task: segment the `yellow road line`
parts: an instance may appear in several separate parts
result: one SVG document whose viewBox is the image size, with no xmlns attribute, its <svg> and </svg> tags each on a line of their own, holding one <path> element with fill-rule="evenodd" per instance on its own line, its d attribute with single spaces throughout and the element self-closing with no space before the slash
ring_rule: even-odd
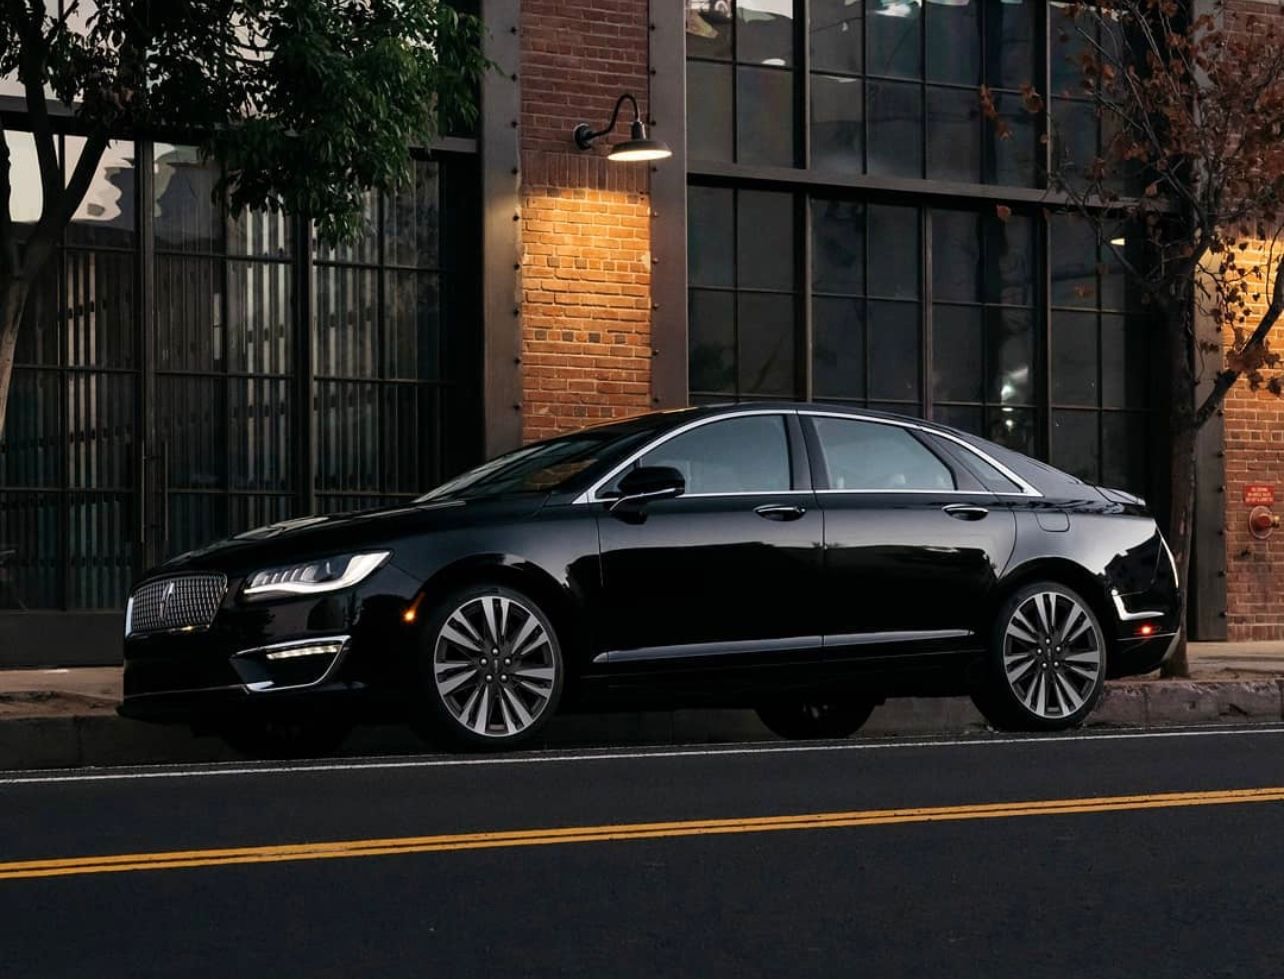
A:
<svg viewBox="0 0 1284 979">
<path fill-rule="evenodd" d="M 872 826 L 913 823 L 1077 814 L 1284 801 L 1284 787 L 1263 788 L 895 809 L 573 827 L 177 851 L 35 860 L 0 863 L 0 880 L 218 866 L 562 844 Z"/>
</svg>

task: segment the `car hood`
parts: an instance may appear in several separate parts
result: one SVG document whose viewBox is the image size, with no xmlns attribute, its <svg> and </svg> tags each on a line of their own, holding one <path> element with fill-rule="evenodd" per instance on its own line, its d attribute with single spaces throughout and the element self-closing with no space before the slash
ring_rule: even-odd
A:
<svg viewBox="0 0 1284 979">
<path fill-rule="evenodd" d="M 524 495 L 484 500 L 449 499 L 353 512 L 297 518 L 259 527 L 180 555 L 149 571 L 145 578 L 188 571 L 216 571 L 231 575 L 312 559 L 394 545 L 400 539 L 484 524 L 523 518 L 537 511 L 547 499 L 542 495 Z"/>
</svg>

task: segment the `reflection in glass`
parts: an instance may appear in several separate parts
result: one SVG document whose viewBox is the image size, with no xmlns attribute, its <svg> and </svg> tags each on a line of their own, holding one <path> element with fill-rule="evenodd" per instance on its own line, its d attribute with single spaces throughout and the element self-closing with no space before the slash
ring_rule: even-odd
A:
<svg viewBox="0 0 1284 979">
<path fill-rule="evenodd" d="M 694 186 L 688 187 L 688 259 L 691 285 L 733 286 L 735 281 L 733 193 L 730 189 Z"/>
<path fill-rule="evenodd" d="M 865 207 L 858 202 L 813 197 L 811 204 L 812 228 L 812 285 L 816 292 L 860 295 L 864 290 L 865 220 Z"/>
<path fill-rule="evenodd" d="M 983 371 L 982 312 L 981 308 L 938 304 L 933 307 L 932 337 L 933 341 L 933 395 L 936 400 L 947 401 L 981 402 L 984 393 Z"/>
<path fill-rule="evenodd" d="M 864 399 L 866 392 L 864 301 L 858 299 L 818 297 L 813 300 L 814 334 L 813 361 L 813 389 L 816 398 Z"/>
<path fill-rule="evenodd" d="M 135 239 L 137 187 L 134 159 L 135 150 L 132 142 L 112 141 L 107 146 L 84 197 L 76 211 L 68 233 L 68 241 L 78 244 L 131 248 Z M 83 137 L 67 136 L 65 140 L 66 167 L 69 171 L 76 165 L 84 145 Z"/>
<path fill-rule="evenodd" d="M 1036 348 L 1032 312 L 1027 310 L 990 308 L 985 311 L 985 339 L 987 379 L 986 400 L 992 403 L 1009 404 L 1032 404 L 1035 399 Z"/>
<path fill-rule="evenodd" d="M 919 401 L 919 306 L 914 303 L 869 301 L 867 308 L 869 343 L 869 396 L 873 399 Z"/>
<path fill-rule="evenodd" d="M 982 434 L 991 440 L 1014 450 L 1032 456 L 1038 455 L 1037 414 L 1033 409 L 1017 408 L 1005 406 L 986 408 L 986 430 Z"/>
<path fill-rule="evenodd" d="M 866 83 L 869 126 L 868 173 L 904 177 L 919 177 L 922 172 L 922 111 L 920 87 L 916 84 L 871 81 Z"/>
<path fill-rule="evenodd" d="M 736 385 L 735 350 L 734 298 L 733 293 L 691 289 L 689 299 L 689 385 L 693 392 L 733 394 Z"/>
<path fill-rule="evenodd" d="M 154 175 L 155 197 L 153 209 L 156 242 L 157 248 L 188 252 L 217 253 L 223 250 L 222 208 L 214 201 L 213 193 L 218 177 L 217 169 L 210 163 L 202 161 L 196 147 L 158 143 L 154 147 Z"/>
<path fill-rule="evenodd" d="M 927 178 L 975 183 L 980 181 L 981 159 L 981 112 L 980 103 L 974 90 L 943 89 L 929 88 L 927 94 Z"/>
<path fill-rule="evenodd" d="M 744 63 L 784 66 L 792 63 L 794 26 L 793 21 L 793 0 L 739 0 L 736 4 L 736 59 Z"/>
<path fill-rule="evenodd" d="M 1098 360 L 1097 314 L 1054 311 L 1052 327 L 1051 388 L 1053 404 L 1096 406 L 1098 402 L 1097 371 Z"/>
<path fill-rule="evenodd" d="M 1036 0 L 1005 0 L 1001 3 L 978 0 L 978 5 L 985 6 L 986 62 L 985 71 L 987 84 L 994 88 L 1018 89 L 1035 78 L 1035 28 Z M 1058 46 L 1054 29 L 1052 44 L 1054 51 Z M 1055 24 L 1058 17 L 1054 11 L 1051 18 Z"/>
<path fill-rule="evenodd" d="M 41 216 L 43 197 L 42 185 L 34 139 L 29 133 L 7 129 L 4 134 L 9 149 L 11 170 L 11 192 L 8 204 L 12 221 L 17 225 L 35 224 Z"/>
<path fill-rule="evenodd" d="M 796 389 L 795 368 L 795 299 L 790 295 L 741 293 L 738 297 L 738 389 L 742 394 L 793 397 Z"/>
<path fill-rule="evenodd" d="M 976 212 L 936 209 L 931 212 L 934 298 L 975 303 L 981 299 L 981 241 L 979 216 Z"/>
<path fill-rule="evenodd" d="M 1038 116 L 1027 111 L 1020 96 L 1009 93 L 997 93 L 994 99 L 999 118 L 1007 125 L 1008 133 L 1007 138 L 1000 138 L 997 126 L 989 121 L 984 127 L 985 134 L 984 179 L 986 183 L 1020 186 L 1036 186 L 1041 167 Z"/>
<path fill-rule="evenodd" d="M 742 190 L 737 193 L 737 285 L 742 288 L 790 290 L 794 287 L 794 199 L 791 194 Z"/>
<path fill-rule="evenodd" d="M 980 27 L 982 6 L 986 5 L 983 0 L 956 0 L 943 4 L 938 0 L 925 5 L 927 58 L 925 67 L 928 80 L 966 85 L 980 84 L 981 56 Z M 999 4 L 991 2 L 990 7 L 997 8 Z"/>
<path fill-rule="evenodd" d="M 1052 465 L 1087 481 L 1097 483 L 1099 476 L 1100 450 L 1098 432 L 1098 413 L 1089 411 L 1055 410 L 1052 413 L 1052 426 L 1049 459 Z"/>
<path fill-rule="evenodd" d="M 861 72 L 863 61 L 863 16 L 864 0 L 811 0 L 809 11 L 810 22 L 811 66 L 814 70 L 852 74 Z"/>
<path fill-rule="evenodd" d="M 1101 480 L 1104 485 L 1145 495 L 1148 488 L 1148 458 L 1145 449 L 1149 444 L 1146 415 L 1133 412 L 1109 412 L 1102 415 Z"/>
<path fill-rule="evenodd" d="M 922 16 L 922 0 L 869 0 L 867 24 L 868 44 L 868 74 L 897 77 L 916 78 L 921 75 L 920 34 Z"/>
<path fill-rule="evenodd" d="M 1097 241 L 1095 229 L 1087 220 L 1076 214 L 1058 213 L 1051 217 L 1051 275 L 1052 305 L 1059 306 L 1094 308 L 1097 303 Z"/>
<path fill-rule="evenodd" d="M 919 251 L 919 213 L 918 208 L 886 205 L 869 206 L 868 294 L 872 296 L 913 298 L 919 295 L 920 256 Z"/>
<path fill-rule="evenodd" d="M 685 29 L 688 57 L 729 60 L 732 55 L 732 19 L 735 0 L 686 0 L 686 10 Z"/>
<path fill-rule="evenodd" d="M 1023 215 L 1011 214 L 1006 221 L 999 220 L 997 216 L 987 218 L 982 225 L 985 236 L 984 299 L 989 302 L 1011 305 L 1033 305 L 1035 292 L 1036 266 L 1033 219 Z"/>
<path fill-rule="evenodd" d="M 732 92 L 732 69 L 728 66 L 699 62 L 690 62 L 687 66 L 687 127 L 688 155 L 695 160 L 731 161 L 733 157 Z"/>
<path fill-rule="evenodd" d="M 791 166 L 795 163 L 794 138 L 794 75 L 792 71 L 774 68 L 741 67 L 736 69 L 737 163 Z"/>
<path fill-rule="evenodd" d="M 1147 401 L 1151 357 L 1151 348 L 1147 341 L 1147 320 L 1139 315 L 1130 317 L 1116 314 L 1102 314 L 1101 321 L 1102 404 L 1106 408 L 1145 408 Z"/>
<path fill-rule="evenodd" d="M 863 95 L 863 84 L 860 79 L 814 74 L 811 80 L 811 164 L 814 169 L 859 174 L 864 170 Z"/>
</svg>

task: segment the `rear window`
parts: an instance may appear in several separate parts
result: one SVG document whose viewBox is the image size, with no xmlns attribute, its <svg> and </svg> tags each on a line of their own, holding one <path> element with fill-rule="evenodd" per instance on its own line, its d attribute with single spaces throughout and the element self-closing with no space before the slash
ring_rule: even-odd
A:
<svg viewBox="0 0 1284 979">
<path fill-rule="evenodd" d="M 945 454 L 977 478 L 988 491 L 996 493 L 1022 493 L 1022 487 L 977 453 L 935 433 L 927 432 L 926 436 L 933 446 Z"/>
</svg>

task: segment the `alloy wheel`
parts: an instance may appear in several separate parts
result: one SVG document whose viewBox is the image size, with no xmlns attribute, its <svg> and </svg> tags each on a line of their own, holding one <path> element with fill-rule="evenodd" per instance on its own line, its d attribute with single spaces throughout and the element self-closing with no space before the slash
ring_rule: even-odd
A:
<svg viewBox="0 0 1284 979">
<path fill-rule="evenodd" d="M 436 691 L 456 723 L 479 737 L 510 738 L 527 731 L 545 711 L 554 693 L 560 667 L 559 653 L 540 617 L 527 604 L 506 595 L 485 595 L 464 601 L 444 620 L 435 643 L 433 666 Z"/>
<path fill-rule="evenodd" d="M 1104 660 L 1102 635 L 1093 617 L 1079 601 L 1062 592 L 1039 591 L 1026 598 L 1011 614 L 1003 639 L 1003 666 L 1009 687 L 1026 711 L 1042 719 L 1063 719 L 1076 713 L 1089 701 L 1099 682 Z"/>
</svg>

